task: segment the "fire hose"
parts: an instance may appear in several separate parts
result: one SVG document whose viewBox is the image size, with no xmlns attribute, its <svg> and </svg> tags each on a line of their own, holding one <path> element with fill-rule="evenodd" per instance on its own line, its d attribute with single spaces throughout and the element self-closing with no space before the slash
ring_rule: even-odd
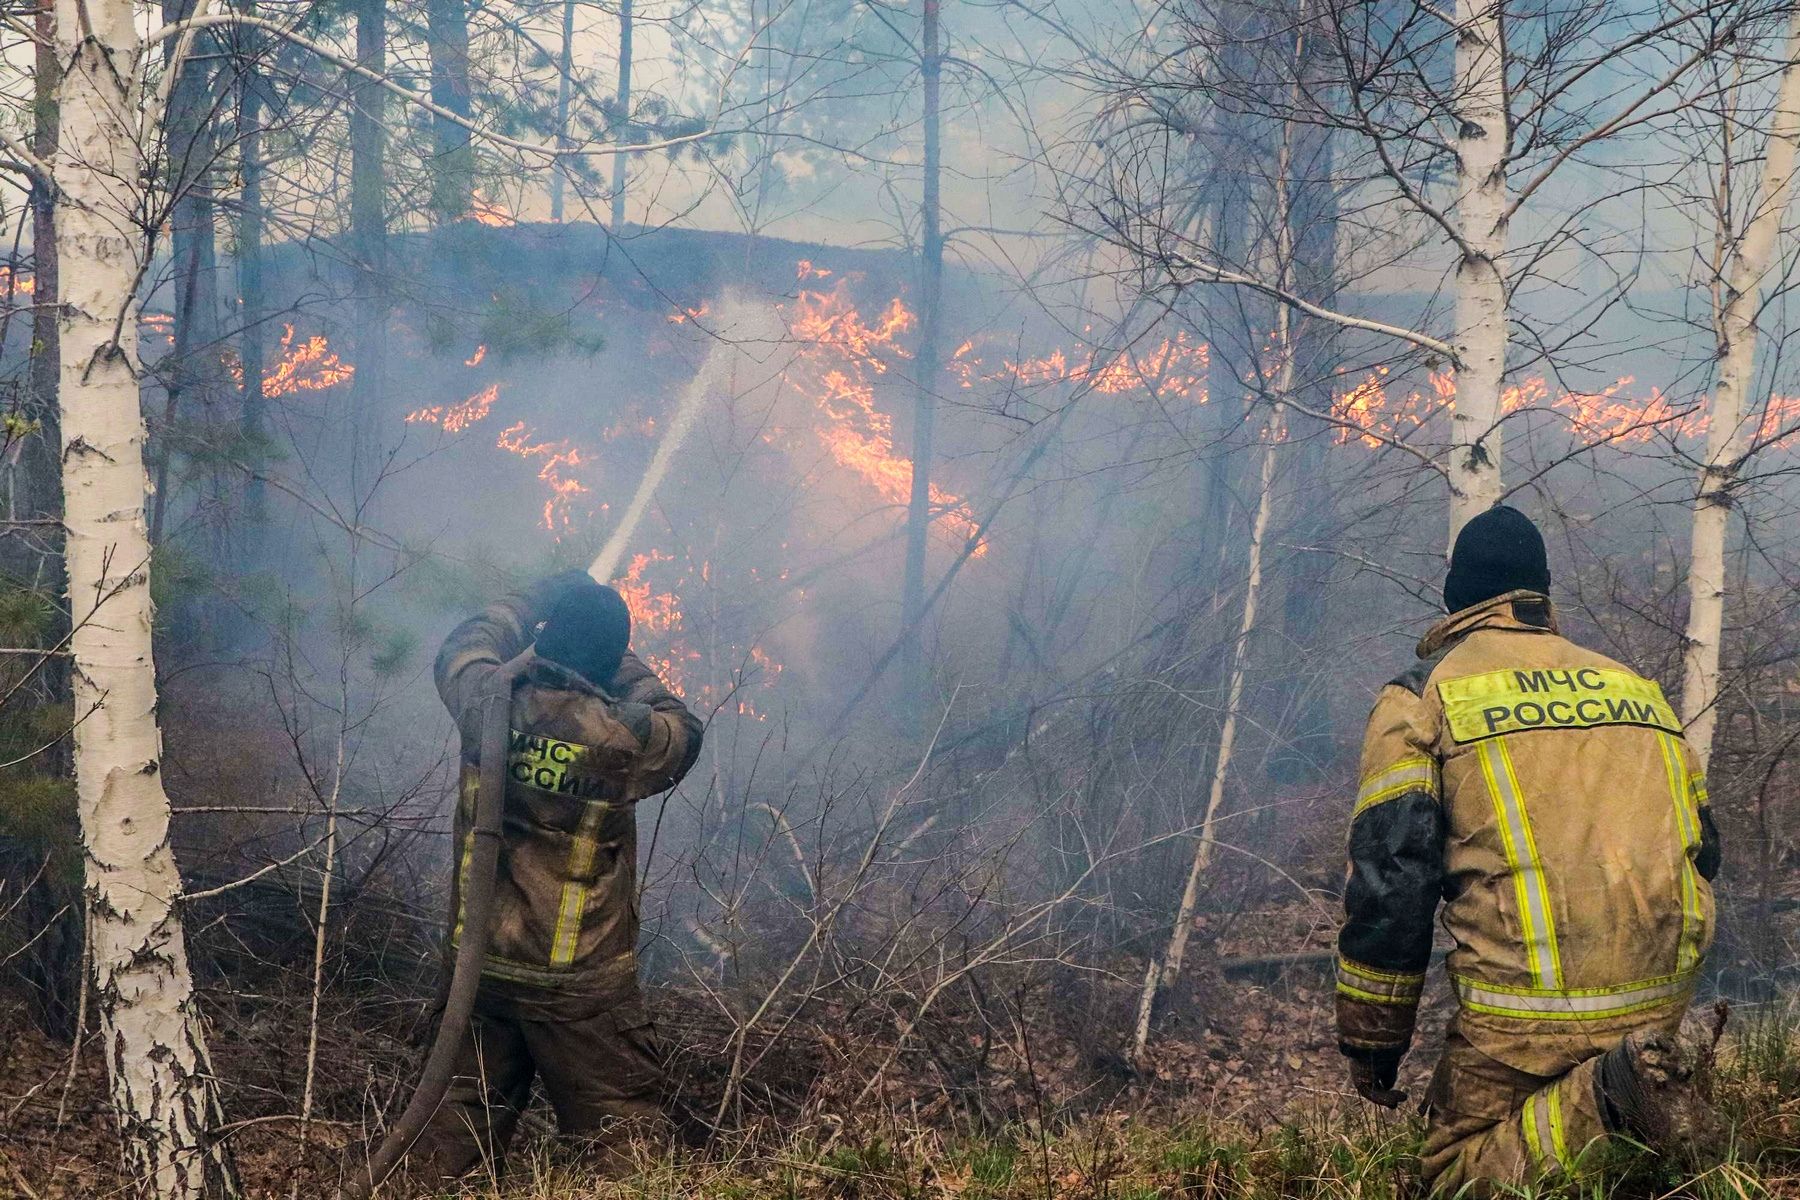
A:
<svg viewBox="0 0 1800 1200">
<path fill-rule="evenodd" d="M 389 1178 L 415 1144 L 447 1095 L 472 1014 L 490 939 L 501 832 L 512 693 L 528 656 L 522 655 L 497 671 L 490 693 L 483 697 L 478 786 L 470 834 L 473 843 L 461 890 L 462 924 L 443 1013 L 413 1096 L 367 1164 L 339 1190 L 342 1200 L 365 1200 Z M 765 309 L 728 298 L 721 306 L 724 327 L 682 396 L 674 416 L 626 512 L 587 572 L 599 583 L 612 579 L 624 551 L 681 446 L 696 423 L 699 409 L 748 339 L 769 340 L 771 322 Z"/>
<path fill-rule="evenodd" d="M 490 938 L 499 851 L 512 692 L 526 662 L 523 655 L 497 670 L 491 691 L 483 699 L 478 785 L 470 831 L 471 849 L 461 892 L 462 927 L 439 1027 L 412 1098 L 362 1172 L 341 1189 L 343 1200 L 363 1200 L 386 1181 L 420 1136 L 447 1094 L 472 1013 Z"/>
</svg>

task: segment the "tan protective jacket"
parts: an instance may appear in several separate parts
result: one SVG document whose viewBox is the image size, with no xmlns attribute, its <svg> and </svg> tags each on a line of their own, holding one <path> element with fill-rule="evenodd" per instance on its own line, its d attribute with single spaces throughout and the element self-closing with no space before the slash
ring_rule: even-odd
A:
<svg viewBox="0 0 1800 1200">
<path fill-rule="evenodd" d="M 602 687 L 550 661 L 529 659 L 512 697 L 510 750 L 492 940 L 484 976 L 533 988 L 619 997 L 635 991 L 637 930 L 635 802 L 675 786 L 695 761 L 702 741 L 702 725 L 635 655 L 628 652 L 615 676 Z M 461 894 L 472 841 L 468 831 L 479 781 L 481 700 L 501 667 L 528 650 L 554 596 L 554 586 L 541 585 L 490 607 L 453 630 L 439 655 L 435 673 L 439 692 L 462 732 L 462 764 L 456 826 L 459 868 L 455 883 L 453 944 L 461 929 Z"/>
<path fill-rule="evenodd" d="M 1340 1046 L 1347 1055 L 1397 1059 L 1408 1047 L 1431 949 L 1433 917 L 1441 898 L 1444 925 L 1454 943 L 1447 965 L 1460 1003 L 1459 1027 L 1476 1049 L 1519 1070 L 1553 1076 L 1571 1068 L 1627 1030 L 1686 1007 L 1714 929 L 1710 881 L 1720 858 L 1703 780 L 1677 718 L 1657 684 L 1558 635 L 1549 600 L 1532 592 L 1515 592 L 1449 616 L 1420 643 L 1418 664 L 1382 689 L 1368 723 L 1350 836 L 1346 918 L 1339 944 L 1337 1003 Z"/>
</svg>

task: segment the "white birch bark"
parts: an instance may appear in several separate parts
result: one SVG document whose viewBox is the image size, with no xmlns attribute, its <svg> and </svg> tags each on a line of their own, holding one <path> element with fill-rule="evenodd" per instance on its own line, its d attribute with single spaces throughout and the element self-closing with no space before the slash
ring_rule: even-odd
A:
<svg viewBox="0 0 1800 1200">
<path fill-rule="evenodd" d="M 1141 1064 L 1147 1048 L 1156 996 L 1176 982 L 1182 970 L 1203 880 L 1217 844 L 1217 824 L 1230 771 L 1252 633 L 1256 627 L 1262 582 L 1264 549 L 1273 509 L 1273 487 L 1278 450 L 1285 437 L 1284 403 L 1294 384 L 1294 353 L 1292 341 L 1292 313 L 1288 305 L 1276 304 L 1274 342 L 1277 359 L 1260 460 L 1257 503 L 1249 541 L 1246 590 L 1231 660 L 1224 714 L 1200 830 L 1166 951 L 1159 962 L 1152 958 L 1142 987 L 1128 1059 L 1134 1066 Z M 1281 287 L 1286 288 L 1292 260 L 1290 181 L 1292 149 L 1292 124 L 1284 126 L 1275 179 L 1275 264 Z"/>
<path fill-rule="evenodd" d="M 1256 623 L 1262 583 L 1262 557 L 1272 509 L 1273 481 L 1277 450 L 1284 436 L 1283 410 L 1277 400 L 1265 429 L 1260 469 L 1258 503 L 1252 526 L 1246 592 L 1231 664 L 1224 717 L 1199 836 L 1167 948 L 1159 966 L 1153 959 L 1140 996 L 1130 1055 L 1132 1064 L 1141 1063 L 1148 1041 L 1156 995 L 1174 984 L 1182 970 L 1203 880 L 1217 844 L 1217 822 L 1230 769 L 1246 672 L 1249 642 Z M 1284 352 L 1277 395 L 1286 395 L 1291 383 L 1291 354 Z"/>
<path fill-rule="evenodd" d="M 1791 16 L 1785 46 L 1786 61 L 1771 122 L 1761 177 L 1744 233 L 1727 252 L 1723 293 L 1716 325 L 1718 367 L 1709 421 L 1706 452 L 1694 503 L 1689 576 L 1689 613 L 1685 636 L 1682 714 L 1691 744 L 1703 767 L 1709 764 L 1717 723 L 1726 578 L 1725 550 L 1729 517 L 1756 425 L 1756 410 L 1745 401 L 1754 379 L 1757 315 L 1766 276 L 1774 265 L 1777 235 L 1792 194 L 1797 145 L 1800 141 L 1800 9 Z"/>
<path fill-rule="evenodd" d="M 134 293 L 146 244 L 138 219 L 147 170 L 138 130 L 141 45 L 130 0 L 56 0 L 57 57 L 65 69 L 58 96 L 62 125 L 54 171 L 59 190 L 55 241 L 60 260 L 61 412 L 75 706 L 74 761 L 86 876 L 86 904 L 94 997 L 127 1169 L 142 1192 L 166 1199 L 237 1194 L 236 1182 L 223 1147 L 208 1142 L 218 1103 L 189 971 L 178 905 L 181 885 L 169 842 L 170 807 L 161 780 L 161 747 L 151 641 L 150 554 L 144 511 L 148 480 L 143 461 Z"/>
<path fill-rule="evenodd" d="M 1449 476 L 1451 495 L 1450 539 L 1471 518 L 1498 502 L 1502 494 L 1501 394 L 1508 332 L 1506 285 L 1501 265 L 1507 238 L 1506 158 L 1509 138 L 1500 0 L 1458 0 L 1454 106 L 1458 126 L 1458 228 L 1462 243 L 1456 278 L 1456 327 L 1454 343 L 1459 363 L 1456 374 Z"/>
</svg>

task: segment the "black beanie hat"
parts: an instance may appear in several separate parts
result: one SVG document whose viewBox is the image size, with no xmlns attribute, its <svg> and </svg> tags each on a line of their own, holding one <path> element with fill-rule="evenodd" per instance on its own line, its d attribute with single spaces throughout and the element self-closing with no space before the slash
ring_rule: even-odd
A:
<svg viewBox="0 0 1800 1200">
<path fill-rule="evenodd" d="M 1551 580 L 1543 537 L 1529 518 L 1507 505 L 1497 505 L 1468 521 L 1456 538 L 1444 587 L 1444 599 L 1448 612 L 1455 613 L 1512 591 L 1524 589 L 1548 595 Z"/>
<path fill-rule="evenodd" d="M 629 609 L 618 591 L 590 580 L 572 586 L 555 600 L 537 635 L 534 649 L 539 656 L 573 670 L 594 684 L 604 687 L 610 683 L 630 642 L 631 618 Z"/>
</svg>

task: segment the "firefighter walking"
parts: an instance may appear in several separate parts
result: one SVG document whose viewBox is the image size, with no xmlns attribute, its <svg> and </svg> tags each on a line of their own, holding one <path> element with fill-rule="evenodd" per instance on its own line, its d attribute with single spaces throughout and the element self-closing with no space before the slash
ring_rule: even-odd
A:
<svg viewBox="0 0 1800 1200">
<path fill-rule="evenodd" d="M 462 766 L 456 829 L 459 869 L 453 893 L 453 944 L 459 935 L 481 748 L 481 701 L 504 673 L 514 673 L 502 834 L 491 941 L 473 1019 L 447 1099 L 428 1126 L 414 1158 L 433 1174 L 452 1178 L 502 1156 L 536 1079 L 541 1079 L 563 1134 L 596 1137 L 603 1156 L 614 1156 L 625 1137 L 665 1130 L 660 1062 L 637 977 L 636 802 L 673 787 L 691 767 L 701 747 L 702 725 L 629 648 L 630 614 L 618 593 L 572 571 L 491 606 L 453 630 L 437 657 L 437 689 L 461 732 Z"/>
<path fill-rule="evenodd" d="M 1523 514 L 1501 505 L 1473 519 L 1457 538 L 1445 587 L 1447 616 L 1418 644 L 1418 662 L 1382 689 L 1367 726 L 1349 841 L 1349 868 L 1338 960 L 1337 1026 L 1355 1088 L 1368 1100 L 1391 1107 L 1406 1098 L 1393 1087 L 1412 1037 L 1440 900 L 1451 941 L 1448 967 L 1459 1005 L 1427 1093 L 1426 1178 L 1448 1195 L 1472 1184 L 1476 1193 L 1573 1172 L 1583 1153 L 1618 1136 L 1669 1154 L 1703 1150 L 1718 1126 L 1697 1085 L 1703 1046 L 1677 1033 L 1714 931 L 1711 881 L 1721 858 L 1704 780 L 1659 685 L 1558 634 L 1543 538 Z"/>
</svg>

